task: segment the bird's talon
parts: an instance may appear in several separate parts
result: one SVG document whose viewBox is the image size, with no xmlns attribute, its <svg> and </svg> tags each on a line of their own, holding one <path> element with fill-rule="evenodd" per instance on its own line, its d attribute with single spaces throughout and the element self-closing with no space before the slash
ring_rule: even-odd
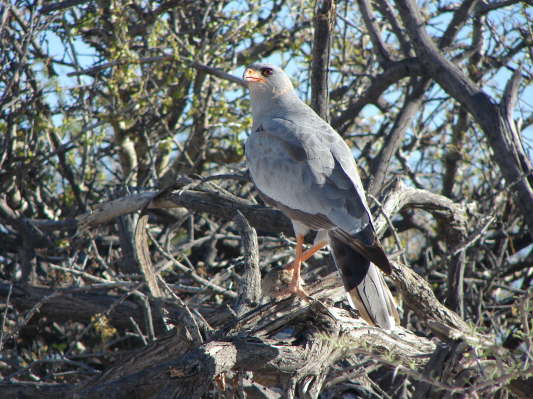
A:
<svg viewBox="0 0 533 399">
<path fill-rule="evenodd" d="M 292 262 L 289 263 L 283 266 L 283 269 L 286 270 L 292 270 L 294 267 L 294 263 Z"/>
<path fill-rule="evenodd" d="M 280 298 L 292 296 L 297 296 L 305 300 L 309 300 L 312 298 L 307 293 L 301 286 L 300 284 L 294 286 L 290 286 L 274 294 L 275 297 Z"/>
</svg>

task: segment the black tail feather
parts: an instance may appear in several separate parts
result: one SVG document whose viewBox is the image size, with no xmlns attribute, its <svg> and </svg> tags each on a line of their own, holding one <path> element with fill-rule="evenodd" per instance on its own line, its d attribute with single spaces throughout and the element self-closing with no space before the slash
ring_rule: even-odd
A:
<svg viewBox="0 0 533 399">
<path fill-rule="evenodd" d="M 330 242 L 334 259 L 338 269 L 341 275 L 352 306 L 356 308 L 364 319 L 371 325 L 376 325 L 385 329 L 392 329 L 396 323 L 399 323 L 399 319 L 392 296 L 382 276 L 375 266 L 371 263 L 366 254 L 361 254 L 358 247 L 345 242 L 344 236 L 339 239 L 338 235 L 330 232 Z M 390 265 L 387 259 L 387 264 Z"/>
<path fill-rule="evenodd" d="M 341 241 L 350 246 L 357 252 L 365 258 L 379 267 L 382 271 L 388 275 L 392 272 L 392 267 L 380 243 L 376 236 L 372 225 L 368 224 L 363 230 L 353 235 L 339 229 L 331 230 L 329 234 L 339 241 Z"/>
</svg>

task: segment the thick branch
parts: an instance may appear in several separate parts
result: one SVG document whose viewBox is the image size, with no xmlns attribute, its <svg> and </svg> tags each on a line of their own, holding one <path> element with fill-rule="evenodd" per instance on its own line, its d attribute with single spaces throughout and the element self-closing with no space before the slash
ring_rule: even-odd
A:
<svg viewBox="0 0 533 399">
<path fill-rule="evenodd" d="M 334 0 L 322 0 L 321 4 L 317 4 L 315 8 L 314 25 L 314 34 L 312 55 L 311 76 L 311 106 L 324 120 L 329 121 L 328 105 L 329 101 L 328 81 L 330 60 L 331 34 L 333 28 L 335 17 L 335 4 Z"/>
<path fill-rule="evenodd" d="M 466 209 L 462 205 L 455 203 L 447 197 L 425 190 L 405 187 L 403 184 L 399 184 L 392 194 L 388 197 L 383 206 L 382 212 L 389 217 L 398 213 L 401 209 L 408 208 L 413 208 L 422 209 L 445 221 L 453 230 L 464 231 L 467 221 Z M 380 214 L 376 219 L 375 225 L 378 235 L 382 235 L 387 226 L 387 222 L 384 215 Z"/>
<path fill-rule="evenodd" d="M 289 221 L 281 212 L 255 204 L 250 201 L 222 193 L 187 190 L 181 190 L 156 199 L 147 207 L 150 209 L 184 207 L 197 212 L 206 212 L 229 221 L 237 210 L 243 213 L 252 226 L 265 232 L 292 234 L 292 227 Z M 137 211 L 142 209 L 147 200 L 153 199 L 161 193 L 153 191 L 148 191 L 143 193 L 135 194 L 111 201 L 96 205 L 90 213 L 82 215 L 77 218 L 80 228 L 85 229 L 109 222 L 121 215 Z"/>
<path fill-rule="evenodd" d="M 110 283 L 85 288 L 60 288 L 56 289 L 17 285 L 13 285 L 10 300 L 10 304 L 20 311 L 35 309 L 36 313 L 56 322 L 75 321 L 89 323 L 94 315 L 107 313 L 112 324 L 118 328 L 131 328 L 131 316 L 140 324 L 144 323 L 144 313 L 142 307 L 134 301 L 124 300 L 119 296 L 107 294 L 107 290 L 120 287 L 129 288 L 134 288 L 135 283 Z M 3 281 L 0 285 L 0 298 L 5 299 L 8 295 L 10 284 Z"/>
<path fill-rule="evenodd" d="M 434 343 L 404 330 L 400 333 L 401 338 L 377 328 L 366 327 L 363 321 L 354 319 L 339 309 L 327 308 L 318 303 L 310 306 L 304 303 L 295 304 L 291 301 L 283 301 L 255 311 L 255 317 L 248 317 L 238 323 L 239 331 L 253 330 L 253 336 L 230 337 L 212 341 L 190 349 L 181 355 L 169 356 L 167 349 L 176 344 L 176 336 L 163 339 L 134 355 L 129 361 L 118 364 L 102 375 L 76 388 L 75 397 L 91 398 L 110 397 L 118 398 L 141 397 L 177 397 L 198 398 L 211 387 L 209 383 L 222 373 L 253 371 L 255 379 L 264 385 L 279 384 L 279 376 L 297 376 L 297 381 L 302 383 L 302 390 L 311 376 L 316 376 L 320 370 L 351 354 L 360 352 L 385 361 L 378 353 L 394 353 L 395 364 L 426 364 L 428 354 L 434 350 Z M 291 344 L 269 337 L 284 325 L 296 330 L 295 334 L 301 336 L 299 342 Z M 256 321 L 262 321 L 258 327 Z M 355 349 L 364 346 L 361 350 Z"/>
<path fill-rule="evenodd" d="M 234 219 L 241 234 L 242 240 L 242 246 L 245 263 L 245 269 L 238 290 L 238 298 L 235 306 L 237 315 L 240 316 L 259 304 L 261 297 L 261 276 L 259 264 L 259 253 L 257 236 L 256 232 L 249 224 L 245 217 L 238 210 Z"/>
</svg>

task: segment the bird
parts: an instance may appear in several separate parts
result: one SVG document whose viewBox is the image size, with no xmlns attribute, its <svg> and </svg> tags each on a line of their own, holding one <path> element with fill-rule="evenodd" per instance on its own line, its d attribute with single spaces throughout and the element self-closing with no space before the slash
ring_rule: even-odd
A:
<svg viewBox="0 0 533 399">
<path fill-rule="evenodd" d="M 291 220 L 296 238 L 295 259 L 289 266 L 292 270 L 292 277 L 285 292 L 307 298 L 300 275 L 302 263 L 325 246 L 329 246 L 335 263 L 343 281 L 349 303 L 368 324 L 390 330 L 400 322 L 393 298 L 378 267 L 386 274 L 391 274 L 392 267 L 377 237 L 356 163 L 350 148 L 339 134 L 309 106 L 299 98 L 287 74 L 280 68 L 272 64 L 257 62 L 246 67 L 243 78 L 249 90 L 253 122 L 251 132 L 245 143 L 246 163 L 255 186 L 266 204 L 278 209 Z M 304 237 L 309 231 L 316 231 L 316 237 L 310 250 L 303 251 Z"/>
</svg>

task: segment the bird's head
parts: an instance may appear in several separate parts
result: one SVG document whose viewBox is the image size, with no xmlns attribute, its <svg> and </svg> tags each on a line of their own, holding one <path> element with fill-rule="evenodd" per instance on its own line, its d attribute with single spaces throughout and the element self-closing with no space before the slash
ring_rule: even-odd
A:
<svg viewBox="0 0 533 399">
<path fill-rule="evenodd" d="M 280 96 L 285 93 L 293 91 L 293 87 L 289 78 L 282 69 L 274 65 L 266 63 L 254 63 L 247 67 L 244 73 L 243 78 L 247 83 L 252 95 L 260 93 L 264 95 Z"/>
</svg>

